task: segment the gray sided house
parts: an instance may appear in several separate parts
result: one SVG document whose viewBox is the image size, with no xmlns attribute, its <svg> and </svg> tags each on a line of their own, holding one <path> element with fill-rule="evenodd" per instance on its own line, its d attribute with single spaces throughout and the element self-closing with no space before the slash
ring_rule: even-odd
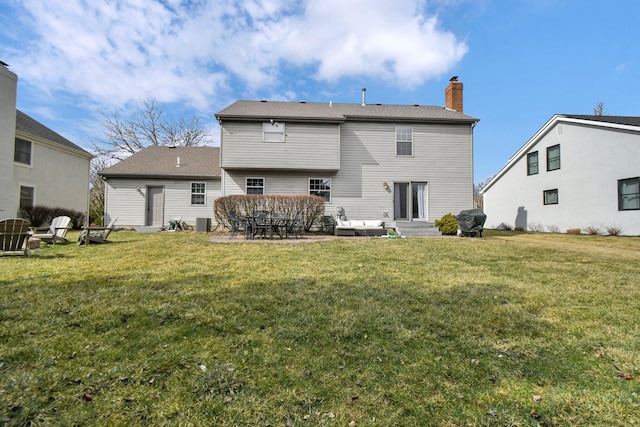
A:
<svg viewBox="0 0 640 427">
<path fill-rule="evenodd" d="M 326 203 L 326 214 L 335 215 L 337 208 L 342 207 L 349 219 L 378 219 L 390 224 L 413 221 L 430 222 L 444 215 L 473 207 L 473 129 L 478 119 L 462 113 L 462 84 L 454 77 L 445 91 L 445 107 L 436 106 L 367 104 L 363 88 L 362 103 L 351 104 L 337 103 L 238 101 L 216 114 L 221 127 L 221 142 L 222 194 L 311 194 L 323 197 Z"/>
<path fill-rule="evenodd" d="M 16 217 L 21 208 L 36 206 L 59 207 L 87 213 L 89 198 L 89 179 L 91 154 L 29 116 L 16 109 L 17 76 L 6 68 L 6 65 L 0 62 L 0 218 Z"/>
<path fill-rule="evenodd" d="M 171 219 L 180 216 L 184 222 L 194 225 L 197 218 L 211 218 L 213 214 L 213 204 L 215 199 L 221 195 L 219 156 L 220 151 L 218 147 L 183 147 L 151 146 L 100 172 L 100 176 L 105 180 L 105 224 L 117 217 L 117 226 L 137 228 L 168 226 Z"/>
<path fill-rule="evenodd" d="M 486 228 L 494 228 L 503 224 L 524 229 L 560 232 L 577 228 L 608 234 L 608 229 L 619 229 L 623 235 L 640 235 L 640 121 L 640 117 L 600 116 L 587 115 L 555 115 L 511 158 L 507 164 L 483 189 L 484 210 L 487 215 Z"/>
</svg>

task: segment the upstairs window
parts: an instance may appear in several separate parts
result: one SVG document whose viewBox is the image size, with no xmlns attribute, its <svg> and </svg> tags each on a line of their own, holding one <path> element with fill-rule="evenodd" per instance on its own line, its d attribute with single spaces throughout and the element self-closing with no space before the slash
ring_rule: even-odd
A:
<svg viewBox="0 0 640 427">
<path fill-rule="evenodd" d="M 552 205 L 557 204 L 559 203 L 558 198 L 558 189 L 554 189 L 550 190 L 543 191 L 543 195 L 544 205 Z"/>
<path fill-rule="evenodd" d="M 246 178 L 246 194 L 252 194 L 263 195 L 264 193 L 265 182 L 264 178 Z"/>
<path fill-rule="evenodd" d="M 191 205 L 205 205 L 206 201 L 205 195 L 206 195 L 206 182 L 191 182 Z"/>
<path fill-rule="evenodd" d="M 330 203 L 331 199 L 331 179 L 323 178 L 310 178 L 309 181 L 309 194 L 318 196 L 323 198 L 325 202 Z"/>
<path fill-rule="evenodd" d="M 263 122 L 263 142 L 285 142 L 285 124 L 274 121 L 268 122 Z"/>
<path fill-rule="evenodd" d="M 547 171 L 550 171 L 560 169 L 560 145 L 555 145 L 547 148 Z"/>
<path fill-rule="evenodd" d="M 396 156 L 412 156 L 412 144 L 413 128 L 410 126 L 396 126 Z"/>
<path fill-rule="evenodd" d="M 18 138 L 15 138 L 14 162 L 23 164 L 27 165 L 31 165 L 31 161 L 32 143 L 29 141 Z"/>
<path fill-rule="evenodd" d="M 636 210 L 640 209 L 640 177 L 635 177 L 637 178 L 623 179 L 618 181 L 618 202 L 620 211 L 627 210 Z"/>
<path fill-rule="evenodd" d="M 538 151 L 527 154 L 527 175 L 533 175 L 538 174 L 539 170 L 538 169 Z"/>
</svg>

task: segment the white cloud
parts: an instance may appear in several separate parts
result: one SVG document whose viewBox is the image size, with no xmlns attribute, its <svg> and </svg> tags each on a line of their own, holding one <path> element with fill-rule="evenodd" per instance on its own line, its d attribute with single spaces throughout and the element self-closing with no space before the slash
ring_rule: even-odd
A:
<svg viewBox="0 0 640 427">
<path fill-rule="evenodd" d="M 249 88 L 273 87 L 277 92 L 283 66 L 314 70 L 313 75 L 303 77 L 326 81 L 336 81 L 343 77 L 364 76 L 382 79 L 398 86 L 412 87 L 448 72 L 464 55 L 468 49 L 455 35 L 440 28 L 436 15 L 427 15 L 421 0 L 307 0 L 223 0 L 211 1 L 151 0 L 27 0 L 22 4 L 28 15 L 23 16 L 22 28 L 31 31 L 11 60 L 14 69 L 31 84 L 52 90 L 80 94 L 101 105 L 118 106 L 151 96 L 162 102 L 184 102 L 201 111 L 205 110 L 220 93 L 228 92 L 232 81 L 242 81 Z"/>
</svg>

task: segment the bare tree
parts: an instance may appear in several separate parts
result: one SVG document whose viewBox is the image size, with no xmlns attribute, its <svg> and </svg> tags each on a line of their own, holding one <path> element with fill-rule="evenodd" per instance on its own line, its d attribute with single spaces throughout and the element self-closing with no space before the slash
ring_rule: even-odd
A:
<svg viewBox="0 0 640 427">
<path fill-rule="evenodd" d="M 156 100 L 147 99 L 137 106 L 139 110 L 133 114 L 131 118 L 125 117 L 121 111 L 117 110 L 109 114 L 103 113 L 103 119 L 101 123 L 104 137 L 92 141 L 93 150 L 96 157 L 91 161 L 90 180 L 90 217 L 93 222 L 101 223 L 104 210 L 104 182 L 98 173 L 110 166 L 116 161 L 121 160 L 149 146 L 198 146 L 213 142 L 209 131 L 203 125 L 201 119 L 195 116 L 190 119 L 181 118 L 172 121 L 164 119 L 164 112 Z"/>
<path fill-rule="evenodd" d="M 481 209 L 483 209 L 483 197 L 481 193 L 480 195 L 480 192 L 489 182 L 492 178 L 493 177 L 489 177 L 482 181 L 481 181 L 474 185 L 474 190 L 473 194 L 474 202 L 474 208 Z"/>
<path fill-rule="evenodd" d="M 151 145 L 192 146 L 205 145 L 212 141 L 210 133 L 204 126 L 200 118 L 195 116 L 190 119 L 181 118 L 172 121 L 163 119 L 164 112 L 156 100 L 146 99 L 139 107 L 137 112 L 130 118 L 124 117 L 121 111 L 117 110 L 109 114 L 103 113 L 103 119 L 101 123 L 103 130 L 104 137 L 93 141 L 93 150 L 100 155 L 116 160 L 120 160 Z"/>
<path fill-rule="evenodd" d="M 598 101 L 596 105 L 593 109 L 593 111 L 594 115 L 599 116 L 603 116 L 608 115 L 608 113 L 605 107 L 605 105 L 602 101 Z"/>
<path fill-rule="evenodd" d="M 103 221 L 104 210 L 105 183 L 99 175 L 99 172 L 109 166 L 113 161 L 108 157 L 100 154 L 92 159 L 90 170 L 90 191 L 89 214 L 89 221 L 92 223 L 102 225 Z"/>
</svg>

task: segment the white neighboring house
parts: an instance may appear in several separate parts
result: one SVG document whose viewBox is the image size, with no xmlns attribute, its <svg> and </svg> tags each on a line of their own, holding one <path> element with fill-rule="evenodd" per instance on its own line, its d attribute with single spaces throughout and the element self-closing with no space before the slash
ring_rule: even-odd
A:
<svg viewBox="0 0 640 427">
<path fill-rule="evenodd" d="M 105 224 L 117 217 L 117 226 L 135 228 L 168 226 L 172 218 L 179 217 L 190 225 L 196 225 L 196 218 L 213 218 L 213 201 L 221 195 L 219 147 L 184 147 L 151 146 L 98 173 L 105 181 Z"/>
<path fill-rule="evenodd" d="M 5 64 L 0 62 L 0 218 L 17 217 L 21 208 L 36 206 L 59 207 L 86 213 L 88 209 L 89 193 L 89 179 L 91 154 L 22 112 L 16 109 L 17 75 L 8 70 Z"/>
<path fill-rule="evenodd" d="M 606 235 L 608 227 L 620 229 L 622 235 L 640 235 L 640 117 L 579 115 L 555 115 L 512 157 L 504 168 L 483 187 L 484 209 L 487 216 L 486 228 L 495 228 L 503 224 L 524 229 L 539 229 L 564 232 L 570 228 L 595 229 Z"/>
</svg>

